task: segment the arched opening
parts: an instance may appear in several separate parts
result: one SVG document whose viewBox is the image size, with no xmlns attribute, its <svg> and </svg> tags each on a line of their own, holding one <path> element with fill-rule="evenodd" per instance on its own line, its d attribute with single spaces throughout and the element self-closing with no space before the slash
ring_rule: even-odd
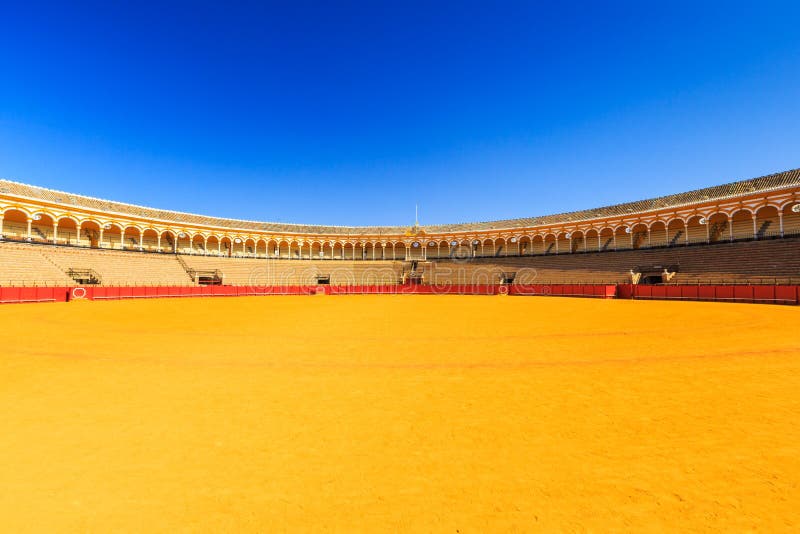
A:
<svg viewBox="0 0 800 534">
<path fill-rule="evenodd" d="M 142 249 L 146 251 L 153 252 L 157 252 L 159 248 L 158 243 L 158 234 L 155 229 L 148 228 L 143 231 L 142 237 Z"/>
<path fill-rule="evenodd" d="M 255 247 L 255 253 L 256 257 L 264 258 L 267 254 L 267 244 L 266 240 L 262 239 L 257 239 Z"/>
<path fill-rule="evenodd" d="M 544 237 L 538 233 L 537 235 L 533 236 L 531 240 L 531 252 L 536 255 L 540 255 L 545 253 L 545 246 Z"/>
<path fill-rule="evenodd" d="M 463 258 L 465 256 L 472 258 L 478 257 L 478 250 L 480 249 L 481 243 L 479 239 L 474 239 L 470 240 L 466 239 L 461 243 L 465 250 L 461 253 Z"/>
<path fill-rule="evenodd" d="M 630 248 L 635 249 L 645 248 L 649 247 L 649 234 L 647 225 L 640 223 L 631 226 L 631 233 Z"/>
<path fill-rule="evenodd" d="M 509 244 L 506 238 L 497 238 L 494 243 L 495 247 L 495 257 L 505 256 L 509 256 Z"/>
<path fill-rule="evenodd" d="M 633 242 L 632 239 L 632 231 L 630 226 L 621 226 L 616 228 L 614 232 L 614 246 L 615 250 L 631 250 Z"/>
<path fill-rule="evenodd" d="M 206 242 L 206 253 L 208 254 L 217 256 L 221 254 L 221 245 L 220 238 L 217 236 L 211 235 L 213 236 L 209 236 Z"/>
<path fill-rule="evenodd" d="M 517 236 L 512 236 L 506 240 L 506 248 L 505 255 L 510 256 L 520 256 L 520 238 Z"/>
<path fill-rule="evenodd" d="M 530 236 L 524 236 L 519 239 L 518 249 L 519 247 L 519 255 L 523 256 L 532 254 L 532 242 Z"/>
<path fill-rule="evenodd" d="M 667 245 L 672 246 L 682 245 L 688 243 L 688 237 L 685 222 L 681 219 L 677 218 L 670 221 L 667 225 Z"/>
<path fill-rule="evenodd" d="M 484 239 L 480 244 L 479 255 L 485 257 L 493 257 L 495 254 L 495 243 L 493 239 Z"/>
<path fill-rule="evenodd" d="M 368 243 L 370 242 L 363 244 L 364 250 L 364 259 L 368 260 L 372 260 L 375 259 L 374 253 L 375 253 L 374 243 Z"/>
<path fill-rule="evenodd" d="M 783 230 L 782 235 L 787 236 L 791 236 L 800 235 L 800 202 L 791 202 L 782 208 L 782 216 Z"/>
<path fill-rule="evenodd" d="M 232 254 L 232 246 L 233 244 L 231 236 L 223 236 L 220 240 L 221 253 L 223 256 L 230 257 Z"/>
<path fill-rule="evenodd" d="M 400 260 L 405 260 L 406 256 L 406 247 L 405 243 L 399 242 L 394 243 L 394 255 L 395 255 L 393 259 Z"/>
<path fill-rule="evenodd" d="M 773 206 L 766 206 L 759 209 L 756 213 L 756 239 L 762 239 L 780 235 L 780 213 L 777 207 Z"/>
<path fill-rule="evenodd" d="M 708 221 L 705 216 L 699 215 L 693 215 L 686 221 L 686 230 L 688 237 L 688 243 L 702 243 L 708 241 Z"/>
<path fill-rule="evenodd" d="M 455 239 L 452 239 L 447 242 L 447 256 L 451 259 L 462 259 L 468 256 L 470 252 L 473 248 L 469 246 L 465 246 Z M 482 243 L 480 243 L 474 247 L 474 255 L 482 255 Z"/>
<path fill-rule="evenodd" d="M 244 253 L 246 256 L 253 257 L 256 255 L 256 244 L 255 240 L 251 238 L 244 239 L 243 248 L 244 246 Z"/>
<path fill-rule="evenodd" d="M 165 230 L 167 231 L 162 231 L 160 235 L 161 239 L 161 243 L 160 250 L 162 252 L 171 253 L 175 252 L 176 246 L 176 237 L 175 233 L 169 230 Z"/>
<path fill-rule="evenodd" d="M 571 233 L 570 239 L 571 241 L 571 249 L 570 249 L 572 253 L 578 253 L 585 252 L 585 239 L 583 231 L 576 231 Z"/>
<path fill-rule="evenodd" d="M 322 244 L 322 249 L 321 247 L 322 254 L 322 258 L 327 259 L 332 259 L 333 257 L 333 245 L 329 242 L 327 242 Z"/>
<path fill-rule="evenodd" d="M 31 231 L 31 240 L 36 242 L 49 243 L 53 242 L 53 233 L 54 219 L 51 215 L 44 213 L 35 213 L 32 218 Z"/>
<path fill-rule="evenodd" d="M 556 241 L 556 245 L 555 250 L 557 254 L 571 253 L 571 245 L 569 236 L 569 232 L 559 232 Z"/>
<path fill-rule="evenodd" d="M 593 252 L 600 250 L 599 232 L 595 229 L 591 229 L 586 231 L 585 236 L 585 250 Z"/>
<path fill-rule="evenodd" d="M 556 247 L 556 236 L 553 234 L 547 234 L 544 238 L 544 254 L 555 254 L 557 250 Z"/>
<path fill-rule="evenodd" d="M 103 225 L 103 237 L 100 247 L 117 250 L 121 250 L 123 245 L 122 241 L 123 229 L 121 225 L 116 223 L 107 223 Z"/>
<path fill-rule="evenodd" d="M 197 234 L 191 237 L 191 253 L 194 254 L 201 255 L 205 254 L 205 238 L 202 234 Z"/>
<path fill-rule="evenodd" d="M 459 246 L 459 250 L 457 253 L 460 257 L 464 257 L 471 258 L 476 256 L 478 244 L 476 239 L 463 239 Z M 496 248 L 498 243 L 495 243 Z"/>
<path fill-rule="evenodd" d="M 312 259 L 319 258 L 321 257 L 322 245 L 318 242 L 312 242 L 310 246 L 311 246 L 310 252 L 311 256 Z"/>
<path fill-rule="evenodd" d="M 753 239 L 756 233 L 756 229 L 754 217 L 751 211 L 746 209 L 740 209 L 731 215 L 730 224 L 730 235 L 732 240 L 746 240 Z"/>
<path fill-rule="evenodd" d="M 62 217 L 57 221 L 56 240 L 58 243 L 72 245 L 77 245 L 79 240 L 78 227 L 77 223 L 74 219 L 67 217 Z"/>
<path fill-rule="evenodd" d="M 187 254 L 191 253 L 192 238 L 189 233 L 183 232 L 179 232 L 176 237 L 177 247 L 177 252 L 183 254 Z"/>
<path fill-rule="evenodd" d="M 17 240 L 26 240 L 28 236 L 28 214 L 20 210 L 11 208 L 5 211 L 3 215 L 3 235 L 6 239 Z"/>
<path fill-rule="evenodd" d="M 649 246 L 654 247 L 663 247 L 668 245 L 668 236 L 666 223 L 662 221 L 656 221 L 651 224 L 648 231 Z"/>
<path fill-rule="evenodd" d="M 81 244 L 93 248 L 99 248 L 100 244 L 100 225 L 97 221 L 87 220 L 82 222 L 80 226 Z"/>
<path fill-rule="evenodd" d="M 729 223 L 728 216 L 723 213 L 715 213 L 708 218 L 708 242 L 713 243 L 725 241 L 730 239 Z"/>
<path fill-rule="evenodd" d="M 614 229 L 607 227 L 602 229 L 599 233 L 600 251 L 608 251 L 616 249 L 614 245 L 615 238 Z"/>
<path fill-rule="evenodd" d="M 290 259 L 300 259 L 301 253 L 301 249 L 302 243 L 296 241 L 292 241 L 289 245 L 289 255 Z"/>
<path fill-rule="evenodd" d="M 123 238 L 124 248 L 127 250 L 139 250 L 140 246 L 141 233 L 138 227 L 127 226 L 124 230 L 123 234 Z"/>
<path fill-rule="evenodd" d="M 232 249 L 231 255 L 237 257 L 242 257 L 246 255 L 245 246 L 245 239 L 241 236 L 234 236 L 231 245 Z"/>
<path fill-rule="evenodd" d="M 419 260 L 423 257 L 422 253 L 423 249 L 423 242 L 417 241 L 413 241 L 407 245 L 407 259 L 412 260 Z"/>
<path fill-rule="evenodd" d="M 278 245 L 278 257 L 281 259 L 290 259 L 290 247 L 289 242 L 285 241 L 280 241 Z"/>
</svg>

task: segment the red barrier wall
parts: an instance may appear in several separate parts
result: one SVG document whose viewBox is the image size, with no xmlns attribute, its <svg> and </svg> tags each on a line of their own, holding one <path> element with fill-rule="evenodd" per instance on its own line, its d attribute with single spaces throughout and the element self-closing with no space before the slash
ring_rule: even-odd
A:
<svg viewBox="0 0 800 534">
<path fill-rule="evenodd" d="M 0 303 L 50 302 L 66 302 L 69 291 L 68 287 L 0 287 Z"/>
<path fill-rule="evenodd" d="M 602 298 L 700 300 L 792 304 L 800 304 L 800 286 L 767 286 L 731 285 L 685 286 L 678 285 L 656 286 L 623 284 L 619 285 L 540 284 L 520 285 L 503 285 L 482 284 L 478 285 L 385 285 L 363 286 L 279 286 L 257 287 L 223 286 L 186 287 L 176 286 L 140 287 L 89 286 L 83 287 L 0 287 L 0 303 L 49 302 L 64 302 L 70 300 L 109 300 L 146 298 L 231 296 L 294 295 L 310 295 L 322 293 L 333 295 L 358 294 L 452 294 L 491 295 L 506 294 L 518 296 L 564 296 Z"/>
<path fill-rule="evenodd" d="M 681 286 L 681 285 L 668 286 L 627 285 L 624 291 L 619 291 L 620 298 L 648 299 L 669 299 L 742 302 L 747 303 L 759 303 L 796 304 L 800 303 L 800 287 L 795 286 L 727 285 Z"/>
<path fill-rule="evenodd" d="M 617 295 L 617 285 L 589 285 L 567 284 L 544 285 L 538 284 L 531 284 L 529 285 L 514 285 L 510 286 L 509 294 L 520 296 L 563 296 L 584 297 L 607 298 L 615 298 Z"/>
</svg>

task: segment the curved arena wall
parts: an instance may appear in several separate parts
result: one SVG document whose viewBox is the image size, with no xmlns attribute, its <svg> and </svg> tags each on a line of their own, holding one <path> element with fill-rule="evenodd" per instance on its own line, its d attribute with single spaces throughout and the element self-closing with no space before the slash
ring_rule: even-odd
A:
<svg viewBox="0 0 800 534">
<path fill-rule="evenodd" d="M 669 196 L 568 213 L 489 222 L 413 227 L 339 227 L 242 221 L 149 208 L 56 191 L 0 179 L 0 234 L 9 239 L 108 249 L 271 258 L 302 259 L 400 260 L 445 258 L 455 254 L 471 257 L 583 252 L 597 250 L 620 250 L 800 234 L 800 169 Z"/>
</svg>

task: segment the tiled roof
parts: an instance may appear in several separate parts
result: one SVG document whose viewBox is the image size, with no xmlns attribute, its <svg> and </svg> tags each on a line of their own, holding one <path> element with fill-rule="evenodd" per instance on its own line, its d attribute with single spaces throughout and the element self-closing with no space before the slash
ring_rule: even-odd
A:
<svg viewBox="0 0 800 534">
<path fill-rule="evenodd" d="M 410 229 L 402 226 L 359 226 L 355 227 L 311 225 L 246 221 L 199 215 L 139 206 L 57 191 L 6 180 L 0 180 L 0 196 L 4 194 L 31 198 L 104 212 L 110 212 L 185 225 L 209 226 L 272 233 L 287 233 L 335 235 L 402 235 Z M 500 230 L 575 222 L 603 217 L 626 216 L 636 213 L 732 197 L 796 185 L 800 185 L 800 168 L 765 176 L 666 196 L 597 208 L 544 216 L 471 223 L 423 226 L 423 230 L 428 233 L 440 233 Z"/>
</svg>

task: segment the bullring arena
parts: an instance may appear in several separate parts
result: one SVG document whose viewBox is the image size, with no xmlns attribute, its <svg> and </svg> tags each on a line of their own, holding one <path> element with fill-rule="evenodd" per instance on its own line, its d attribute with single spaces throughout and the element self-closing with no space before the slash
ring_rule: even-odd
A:
<svg viewBox="0 0 800 534">
<path fill-rule="evenodd" d="M 796 330 L 800 277 L 800 171 L 795 170 L 676 195 L 570 213 L 481 223 L 400 227 L 310 226 L 230 220 L 130 205 L 0 180 L 0 294 L 2 319 L 0 481 L 0 510 L 7 531 L 214 530 L 419 531 L 797 531 L 800 478 L 800 345 Z"/>
</svg>

